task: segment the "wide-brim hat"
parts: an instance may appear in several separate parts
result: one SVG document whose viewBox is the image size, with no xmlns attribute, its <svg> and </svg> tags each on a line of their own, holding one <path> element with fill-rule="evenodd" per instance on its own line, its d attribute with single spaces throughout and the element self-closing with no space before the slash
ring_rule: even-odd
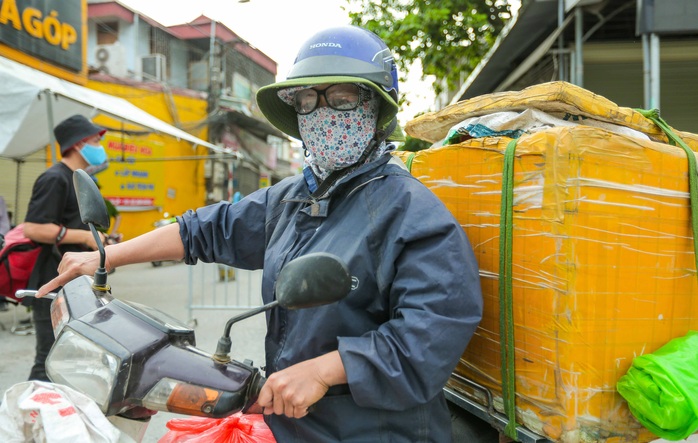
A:
<svg viewBox="0 0 698 443">
<path fill-rule="evenodd" d="M 102 135 L 106 132 L 106 129 L 96 125 L 84 116 L 80 114 L 76 114 L 64 120 L 54 128 L 54 135 L 60 147 L 62 156 L 65 153 L 79 142 L 89 137 L 97 134 Z"/>
<path fill-rule="evenodd" d="M 281 131 L 291 136 L 301 140 L 298 124 L 297 113 L 293 106 L 289 105 L 278 96 L 278 91 L 283 89 L 300 86 L 308 86 L 321 84 L 354 83 L 366 85 L 381 96 L 381 104 L 379 109 L 377 127 L 382 129 L 387 127 L 397 114 L 398 108 L 394 98 L 387 92 L 371 81 L 360 77 L 344 76 L 320 76 L 316 77 L 305 77 L 287 80 L 268 85 L 259 89 L 256 96 L 258 106 L 269 122 Z M 387 139 L 393 141 L 404 141 L 404 134 L 398 124 Z"/>
</svg>

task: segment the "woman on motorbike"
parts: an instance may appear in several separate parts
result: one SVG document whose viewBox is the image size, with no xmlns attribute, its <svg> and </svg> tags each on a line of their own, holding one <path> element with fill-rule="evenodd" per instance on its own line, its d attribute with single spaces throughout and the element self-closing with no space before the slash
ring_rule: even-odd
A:
<svg viewBox="0 0 698 443">
<path fill-rule="evenodd" d="M 259 89 L 257 103 L 272 125 L 303 142 L 306 153 L 304 173 L 255 192 L 235 204 L 221 203 L 187 212 L 174 224 L 107 248 L 107 268 L 138 262 L 184 258 L 186 263 L 215 262 L 246 269 L 263 269 L 262 293 L 265 304 L 275 299 L 274 286 L 282 266 L 294 258 L 313 252 L 328 252 L 344 259 L 352 275 L 353 289 L 345 299 L 330 305 L 296 311 L 276 309 L 267 314 L 268 332 L 265 340 L 267 381 L 257 399 L 278 442 L 351 441 L 450 442 L 450 416 L 441 390 L 481 319 L 482 303 L 477 265 L 464 231 L 442 203 L 389 153 L 395 146 L 385 140 L 401 138 L 395 121 L 398 108 L 398 77 L 393 57 L 383 41 L 371 32 L 351 25 L 320 31 L 302 46 L 286 80 Z M 60 276 L 39 290 L 42 294 L 82 274 L 92 274 L 98 265 L 98 254 L 68 254 L 59 265 Z"/>
</svg>

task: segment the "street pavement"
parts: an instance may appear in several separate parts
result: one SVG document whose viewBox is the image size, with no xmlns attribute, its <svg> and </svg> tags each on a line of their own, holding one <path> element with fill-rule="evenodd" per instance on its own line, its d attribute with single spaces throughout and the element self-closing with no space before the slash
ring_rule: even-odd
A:
<svg viewBox="0 0 698 443">
<path fill-rule="evenodd" d="M 229 318 L 243 311 L 242 309 L 194 309 L 189 319 L 189 292 L 191 287 L 194 302 L 198 305 L 211 304 L 210 294 L 217 294 L 216 305 L 226 304 L 231 306 L 236 304 L 236 296 L 240 297 L 242 305 L 259 304 L 261 298 L 259 291 L 260 274 L 237 270 L 235 281 L 219 281 L 215 265 L 199 264 L 192 269 L 183 263 L 165 263 L 157 268 L 148 263 L 124 266 L 108 277 L 113 297 L 136 302 L 156 308 L 185 323 L 195 319 L 197 347 L 208 353 L 214 353 L 219 339 Z M 10 307 L 8 311 L 0 311 L 0 395 L 16 383 L 25 381 L 33 364 L 35 340 L 34 335 L 19 335 L 9 332 L 14 322 L 13 315 L 17 315 L 18 320 L 28 320 L 30 316 L 25 307 Z M 236 323 L 231 330 L 232 349 L 231 357 L 237 361 L 252 360 L 257 367 L 262 366 L 264 357 L 263 344 L 266 331 L 264 313 Z M 160 412 L 152 418 L 142 443 L 156 443 L 167 431 L 166 424 L 169 419 L 188 417 L 183 415 Z"/>
</svg>

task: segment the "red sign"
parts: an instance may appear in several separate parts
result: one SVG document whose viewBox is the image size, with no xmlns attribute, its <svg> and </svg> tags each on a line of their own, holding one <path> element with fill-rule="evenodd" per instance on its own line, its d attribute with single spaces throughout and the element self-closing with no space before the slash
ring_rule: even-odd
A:
<svg viewBox="0 0 698 443">
<path fill-rule="evenodd" d="M 154 198 L 140 197 L 111 197 L 105 197 L 110 201 L 116 206 L 154 206 Z"/>
</svg>

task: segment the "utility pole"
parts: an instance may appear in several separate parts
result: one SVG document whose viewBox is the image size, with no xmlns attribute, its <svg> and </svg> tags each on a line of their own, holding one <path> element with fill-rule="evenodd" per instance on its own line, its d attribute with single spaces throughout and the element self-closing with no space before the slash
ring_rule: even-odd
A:
<svg viewBox="0 0 698 443">
<path fill-rule="evenodd" d="M 210 27 L 209 61 L 209 79 L 208 90 L 207 113 L 211 113 L 216 109 L 219 89 L 219 79 L 216 52 L 216 21 L 212 19 Z"/>
</svg>

